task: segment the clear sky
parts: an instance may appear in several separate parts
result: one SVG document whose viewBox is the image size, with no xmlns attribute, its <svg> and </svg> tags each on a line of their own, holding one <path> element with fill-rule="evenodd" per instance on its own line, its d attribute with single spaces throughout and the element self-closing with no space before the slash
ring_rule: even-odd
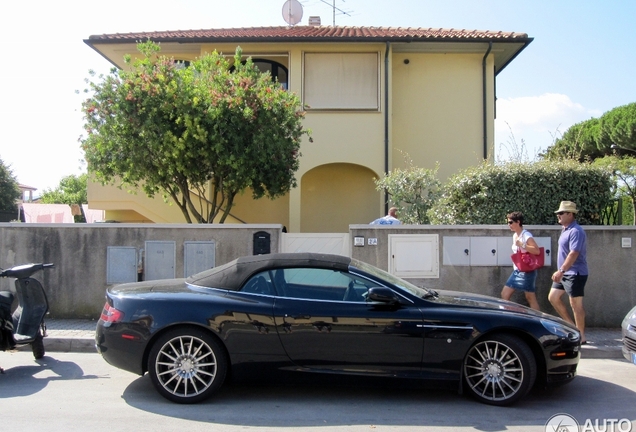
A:
<svg viewBox="0 0 636 432">
<path fill-rule="evenodd" d="M 335 6 L 349 14 L 335 13 L 336 25 L 476 29 L 526 33 L 535 40 L 497 77 L 496 150 L 499 158 L 508 158 L 512 136 L 519 146 L 523 139 L 530 160 L 573 124 L 598 116 L 618 106 L 636 102 L 636 0 L 535 0 L 526 2 L 507 0 L 335 0 Z M 83 131 L 80 111 L 82 96 L 74 92 L 85 88 L 84 80 L 90 69 L 106 73 L 111 65 L 82 41 L 94 34 L 191 29 L 273 26 L 287 25 L 282 17 L 283 0 L 110 0 L 106 2 L 79 0 L 34 0 L 29 1 L 5 1 L 0 8 L 0 38 L 3 42 L 0 76 L 0 158 L 11 168 L 19 183 L 38 188 L 37 196 L 48 188 L 55 188 L 63 176 L 85 172 L 78 140 Z M 299 0 L 303 6 L 302 25 L 306 25 L 309 16 L 320 16 L 323 25 L 333 24 L 332 0 Z"/>
</svg>

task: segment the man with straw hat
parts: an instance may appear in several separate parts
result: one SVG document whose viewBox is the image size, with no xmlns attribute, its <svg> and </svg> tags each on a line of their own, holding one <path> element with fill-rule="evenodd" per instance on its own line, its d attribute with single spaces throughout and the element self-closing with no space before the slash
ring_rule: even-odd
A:
<svg viewBox="0 0 636 432">
<path fill-rule="evenodd" d="M 555 211 L 559 222 L 563 227 L 558 243 L 558 254 L 557 259 L 558 269 L 552 276 L 553 283 L 548 298 L 553 307 L 564 320 L 576 325 L 581 334 L 581 344 L 587 343 L 584 332 L 585 328 L 585 311 L 583 305 L 584 288 L 588 277 L 588 268 L 586 258 L 586 234 L 575 218 L 578 211 L 575 203 L 570 201 L 561 201 L 559 210 Z M 573 320 L 561 298 L 564 292 L 568 294 L 574 317 Z"/>
</svg>

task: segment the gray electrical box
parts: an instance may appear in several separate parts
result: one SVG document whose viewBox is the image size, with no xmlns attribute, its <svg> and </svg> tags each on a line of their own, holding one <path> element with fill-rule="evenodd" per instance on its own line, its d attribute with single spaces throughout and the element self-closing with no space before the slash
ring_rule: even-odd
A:
<svg viewBox="0 0 636 432">
<path fill-rule="evenodd" d="M 137 282 L 137 251 L 135 247 L 107 246 L 107 284 L 112 284 L 132 282 Z"/>
<path fill-rule="evenodd" d="M 511 257 L 512 251 L 512 237 L 498 237 L 498 265 L 503 266 L 511 266 L 513 265 Z M 551 266 L 551 237 L 533 237 L 539 247 L 544 247 L 544 266 Z"/>
<path fill-rule="evenodd" d="M 443 236 L 443 265 L 460 266 L 512 266 L 511 253 L 512 255 L 512 236 L 500 237 L 481 237 L 477 236 L 473 237 L 461 237 Z M 551 266 L 551 241 L 550 237 L 533 237 L 538 245 L 545 248 L 545 266 Z"/>
<path fill-rule="evenodd" d="M 551 238 L 549 237 L 534 237 L 536 242 L 539 247 L 544 247 L 544 267 L 552 265 L 552 261 L 551 257 L 555 254 L 552 253 Z"/>
<path fill-rule="evenodd" d="M 176 262 L 175 245 L 175 241 L 145 241 L 145 257 L 144 280 L 170 279 L 175 278 L 175 268 Z"/>
<path fill-rule="evenodd" d="M 497 237 L 471 237 L 471 251 L 470 266 L 497 266 Z"/>
<path fill-rule="evenodd" d="M 470 266 L 470 237 L 461 237 L 443 236 L 443 265 L 458 266 Z"/>
<path fill-rule="evenodd" d="M 439 236 L 436 234 L 391 234 L 388 236 L 389 246 L 388 269 L 390 273 L 403 278 L 439 278 Z"/>
<path fill-rule="evenodd" d="M 188 277 L 192 275 L 211 268 L 215 267 L 215 241 L 186 241 L 184 244 L 184 277 Z"/>
<path fill-rule="evenodd" d="M 512 255 L 512 235 L 507 237 L 497 237 L 497 250 L 498 248 L 497 265 L 500 266 L 512 266 L 511 253 Z"/>
<path fill-rule="evenodd" d="M 457 266 L 495 266 L 500 265 L 498 262 L 498 250 L 500 238 L 496 237 L 451 237 L 443 236 L 444 249 L 443 254 L 443 264 Z M 508 242 L 512 241 L 507 237 Z"/>
</svg>

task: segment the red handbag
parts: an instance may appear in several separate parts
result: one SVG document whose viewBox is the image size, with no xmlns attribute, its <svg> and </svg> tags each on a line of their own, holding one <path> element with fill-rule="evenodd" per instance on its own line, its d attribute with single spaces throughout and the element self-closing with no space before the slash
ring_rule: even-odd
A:
<svg viewBox="0 0 636 432">
<path fill-rule="evenodd" d="M 537 256 L 529 253 L 523 253 L 519 247 L 517 252 L 512 254 L 511 258 L 513 262 L 519 271 L 524 272 L 530 272 L 544 266 L 545 253 L 545 249 L 542 247 L 540 247 L 540 252 Z"/>
</svg>

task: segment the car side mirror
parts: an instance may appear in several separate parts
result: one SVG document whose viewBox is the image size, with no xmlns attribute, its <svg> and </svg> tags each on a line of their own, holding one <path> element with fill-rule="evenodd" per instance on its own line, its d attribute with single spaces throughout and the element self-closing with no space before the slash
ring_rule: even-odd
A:
<svg viewBox="0 0 636 432">
<path fill-rule="evenodd" d="M 384 303 L 390 305 L 396 305 L 400 303 L 400 299 L 396 293 L 389 288 L 381 287 L 373 287 L 369 288 L 367 297 L 368 301 Z"/>
</svg>

